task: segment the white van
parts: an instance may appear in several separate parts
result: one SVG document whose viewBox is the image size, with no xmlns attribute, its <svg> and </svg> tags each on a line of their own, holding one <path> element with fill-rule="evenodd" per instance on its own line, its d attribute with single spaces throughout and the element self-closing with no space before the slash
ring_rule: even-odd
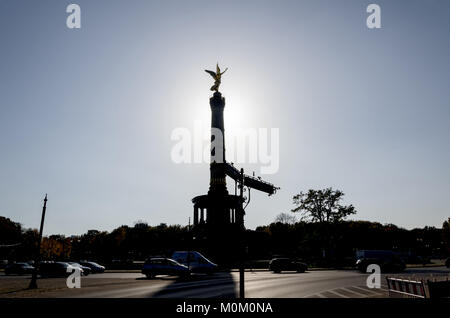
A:
<svg viewBox="0 0 450 318">
<path fill-rule="evenodd" d="M 170 258 L 182 264 L 188 266 L 191 272 L 198 273 L 206 273 L 211 274 L 217 270 L 217 265 L 212 262 L 205 257 L 200 253 L 196 251 L 175 251 Z M 189 254 L 189 259 L 188 257 Z"/>
</svg>

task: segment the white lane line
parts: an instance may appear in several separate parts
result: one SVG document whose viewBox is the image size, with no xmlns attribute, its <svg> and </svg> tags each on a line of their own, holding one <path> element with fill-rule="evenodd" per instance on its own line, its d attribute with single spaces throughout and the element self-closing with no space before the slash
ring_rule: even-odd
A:
<svg viewBox="0 0 450 318">
<path fill-rule="evenodd" d="M 375 295 L 379 295 L 380 293 L 373 291 L 372 289 L 364 288 L 357 286 L 351 286 L 354 288 L 370 293 Z"/>
<path fill-rule="evenodd" d="M 361 297 L 366 297 L 369 295 L 361 293 L 360 293 L 349 289 L 344 287 L 343 287 L 340 289 L 347 291 L 347 292 L 355 294 Z"/>
<path fill-rule="evenodd" d="M 335 290 L 329 290 L 326 292 L 332 293 L 342 298 L 350 298 L 350 297 L 340 293 L 336 291 L 338 289 L 333 289 Z"/>
<path fill-rule="evenodd" d="M 328 298 L 320 293 L 315 293 L 317 294 L 312 294 L 300 297 L 303 298 Z"/>
<path fill-rule="evenodd" d="M 321 293 L 323 293 L 327 291 L 322 291 L 322 292 L 311 294 L 300 296 L 300 298 L 312 298 L 316 297 L 323 298 L 328 298 Z"/>
</svg>

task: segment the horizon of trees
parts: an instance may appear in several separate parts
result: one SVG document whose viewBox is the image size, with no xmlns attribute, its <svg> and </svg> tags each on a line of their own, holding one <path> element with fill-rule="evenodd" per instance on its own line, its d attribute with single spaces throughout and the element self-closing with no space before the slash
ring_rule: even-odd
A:
<svg viewBox="0 0 450 318">
<path fill-rule="evenodd" d="M 274 256 L 285 256 L 302 258 L 312 263 L 324 258 L 329 259 L 351 259 L 357 249 L 383 249 L 430 257 L 435 256 L 445 257 L 450 255 L 450 218 L 444 222 L 442 228 L 426 226 L 409 230 L 390 224 L 366 221 L 343 221 L 325 224 L 302 220 L 293 222 L 289 219 L 277 217 L 275 222 L 258 227 L 254 230 L 246 230 L 249 260 L 268 259 Z M 122 225 L 110 232 L 105 231 L 91 230 L 81 235 L 50 235 L 43 238 L 41 246 L 42 260 L 72 260 L 89 259 L 107 263 L 117 260 L 125 261 L 136 260 L 144 260 L 151 255 L 168 255 L 175 250 L 185 250 L 196 247 L 191 238 L 188 226 L 162 224 L 151 226 L 144 222 L 136 222 L 134 226 Z M 25 229 L 18 223 L 0 215 L 0 259 L 9 259 L 27 261 L 32 259 L 36 248 L 38 233 L 37 229 Z M 328 233 L 327 237 L 323 235 L 324 231 Z"/>
<path fill-rule="evenodd" d="M 347 217 L 357 212 L 353 205 L 341 205 L 344 194 L 341 190 L 327 188 L 318 190 L 311 189 L 293 196 L 293 203 L 295 207 L 291 210 L 292 214 L 280 213 L 271 224 L 259 226 L 254 230 L 246 230 L 245 241 L 247 248 L 247 259 L 251 260 L 266 259 L 275 256 L 285 256 L 301 258 L 311 263 L 338 266 L 352 263 L 356 250 L 363 249 L 394 250 L 408 256 L 441 257 L 450 255 L 450 218 L 444 221 L 442 228 L 426 226 L 409 230 L 390 224 L 382 224 L 377 222 L 346 220 Z M 74 260 L 87 259 L 110 263 L 117 261 L 143 260 L 152 255 L 169 255 L 175 250 L 202 249 L 193 237 L 189 226 L 160 224 L 153 227 L 144 221 L 136 221 L 134 226 L 122 225 L 111 231 L 88 230 L 85 234 L 68 236 L 62 235 L 50 235 L 43 238 L 41 245 L 41 255 L 43 260 Z M 37 229 L 23 229 L 22 225 L 0 216 L 0 259 L 32 260 L 37 247 L 38 233 Z M 295 214 L 301 214 L 300 220 L 296 218 Z"/>
</svg>

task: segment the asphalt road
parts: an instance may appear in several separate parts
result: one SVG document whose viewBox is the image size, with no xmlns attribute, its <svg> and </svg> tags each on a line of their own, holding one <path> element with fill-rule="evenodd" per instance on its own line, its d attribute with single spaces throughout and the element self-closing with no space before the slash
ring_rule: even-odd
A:
<svg viewBox="0 0 450 318">
<path fill-rule="evenodd" d="M 206 275 L 197 275 L 185 280 L 181 280 L 175 277 L 163 276 L 148 281 L 141 273 L 107 273 L 90 275 L 81 279 L 81 289 L 68 289 L 65 285 L 65 279 L 61 278 L 39 280 L 38 282 L 42 288 L 39 293 L 33 293 L 25 290 L 9 291 L 6 297 L 79 297 L 92 298 L 99 297 L 104 298 L 127 297 L 138 298 L 142 297 L 165 298 L 208 298 L 212 297 L 229 298 L 239 297 L 239 272 L 221 272 L 210 276 Z M 385 275 L 382 276 L 380 289 L 371 289 L 366 286 L 366 280 L 369 275 L 350 270 L 319 270 L 300 273 L 287 272 L 279 274 L 263 271 L 245 272 L 245 289 L 247 298 L 300 298 L 304 297 L 325 298 L 349 298 L 388 297 L 386 287 Z M 401 274 L 389 275 L 407 278 L 424 279 L 450 277 L 450 270 L 443 267 L 409 269 Z M 14 282 L 14 280 L 28 281 L 28 277 L 6 276 L 0 275 L 0 289 L 2 283 Z M 0 293 L 0 297 L 6 296 Z"/>
</svg>

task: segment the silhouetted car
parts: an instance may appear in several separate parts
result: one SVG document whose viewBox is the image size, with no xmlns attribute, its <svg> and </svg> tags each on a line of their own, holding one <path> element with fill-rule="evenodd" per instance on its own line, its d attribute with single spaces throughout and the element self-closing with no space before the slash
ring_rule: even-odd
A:
<svg viewBox="0 0 450 318">
<path fill-rule="evenodd" d="M 45 277 L 66 277 L 70 275 L 74 272 L 75 267 L 65 262 L 41 262 L 39 265 L 39 272 L 40 276 Z M 81 274 L 83 274 L 82 271 Z"/>
<path fill-rule="evenodd" d="M 177 251 L 172 254 L 171 260 L 172 259 L 183 265 L 187 266 L 191 272 L 196 273 L 202 273 L 211 274 L 217 271 L 217 265 L 209 260 L 200 253 L 196 251 L 189 251 L 191 252 L 183 251 Z"/>
<path fill-rule="evenodd" d="M 80 261 L 79 264 L 82 264 L 80 265 L 88 267 L 91 269 L 91 273 L 102 273 L 105 271 L 105 267 L 94 262 L 88 261 Z"/>
<path fill-rule="evenodd" d="M 34 272 L 34 267 L 26 263 L 18 262 L 20 263 L 15 263 L 7 264 L 5 268 L 5 275 L 10 275 L 14 274 L 19 275 L 32 274 L 33 270 Z"/>
<path fill-rule="evenodd" d="M 148 258 L 145 262 L 142 269 L 142 274 L 146 275 L 147 278 L 152 278 L 158 275 L 186 276 L 190 274 L 188 267 L 179 263 L 174 260 L 168 258 L 164 258 Z"/>
<path fill-rule="evenodd" d="M 82 274 L 85 276 L 89 275 L 91 272 L 91 268 L 87 267 L 75 262 L 68 262 L 71 266 L 79 268 L 82 270 Z"/>
<path fill-rule="evenodd" d="M 0 260 L 0 269 L 4 269 L 6 266 L 7 264 L 8 266 L 8 260 Z"/>
<path fill-rule="evenodd" d="M 306 264 L 293 259 L 287 258 L 273 258 L 269 263 L 269 270 L 275 272 L 275 273 L 279 273 L 283 271 L 291 271 L 304 272 L 308 269 Z"/>
<path fill-rule="evenodd" d="M 450 268 L 450 257 L 446 259 L 445 264 L 446 267 Z"/>
<path fill-rule="evenodd" d="M 360 251 L 356 262 L 356 266 L 358 270 L 365 273 L 369 265 L 374 264 L 379 265 L 382 272 L 399 272 L 403 271 L 406 267 L 405 262 L 392 251 L 370 250 L 365 251 Z"/>
</svg>

